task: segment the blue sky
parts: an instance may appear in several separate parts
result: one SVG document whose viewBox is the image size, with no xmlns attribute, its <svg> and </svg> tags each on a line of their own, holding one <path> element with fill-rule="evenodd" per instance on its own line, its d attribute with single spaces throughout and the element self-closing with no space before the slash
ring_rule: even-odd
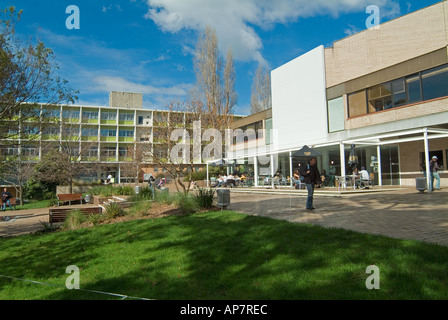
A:
<svg viewBox="0 0 448 320">
<path fill-rule="evenodd" d="M 193 69 L 193 54 L 199 32 L 208 24 L 216 29 L 223 56 L 229 47 L 234 53 L 237 78 L 236 89 L 240 98 L 235 109 L 235 114 L 249 114 L 251 89 L 254 74 L 260 62 L 272 70 L 320 45 L 328 47 L 337 40 L 366 29 L 367 5 L 377 5 L 380 10 L 382 23 L 438 2 L 439 0 L 402 1 L 396 0 L 177 0 L 118 0 L 114 1 L 98 0 L 0 0 L 2 9 L 11 5 L 23 10 L 22 20 L 17 27 L 17 33 L 26 38 L 38 38 L 54 51 L 61 77 L 69 81 L 72 88 L 80 91 L 78 104 L 103 106 L 108 104 L 109 91 L 130 91 L 143 93 L 144 108 L 163 109 L 170 100 L 188 97 L 188 93 L 195 81 Z M 80 30 L 66 29 L 66 19 L 70 16 L 65 12 L 68 5 L 76 5 L 80 12 Z"/>
</svg>

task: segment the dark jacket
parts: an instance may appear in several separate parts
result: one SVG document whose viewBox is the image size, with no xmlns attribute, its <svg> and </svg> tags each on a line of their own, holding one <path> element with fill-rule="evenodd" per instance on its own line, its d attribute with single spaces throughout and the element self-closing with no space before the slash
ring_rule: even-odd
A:
<svg viewBox="0 0 448 320">
<path fill-rule="evenodd" d="M 319 170 L 318 171 L 317 165 L 311 166 L 310 164 L 306 164 L 301 168 L 300 175 L 304 177 L 304 181 L 307 185 L 308 184 L 314 183 L 319 184 L 321 180 Z M 310 171 L 310 173 L 307 173 L 307 171 Z"/>
<path fill-rule="evenodd" d="M 6 201 L 12 197 L 9 191 L 4 191 L 1 193 L 1 197 L 2 201 Z"/>
</svg>

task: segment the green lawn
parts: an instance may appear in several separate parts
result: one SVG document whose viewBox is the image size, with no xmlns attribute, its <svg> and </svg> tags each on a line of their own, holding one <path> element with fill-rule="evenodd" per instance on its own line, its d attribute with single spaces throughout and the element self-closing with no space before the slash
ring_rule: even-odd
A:
<svg viewBox="0 0 448 320">
<path fill-rule="evenodd" d="M 22 205 L 18 205 L 16 206 L 16 210 L 20 210 L 37 209 L 46 208 L 50 206 L 50 200 L 43 200 L 39 201 L 35 201 L 27 202 Z M 9 210 L 8 206 L 7 209 L 8 210 Z"/>
<path fill-rule="evenodd" d="M 448 299 L 448 248 L 414 241 L 404 241 L 353 232 L 250 216 L 228 211 L 220 211 L 156 219 L 137 220 L 45 235 L 33 235 L 0 239 L 0 274 L 63 286 L 68 276 L 65 272 L 67 265 L 79 266 L 81 289 L 108 292 L 153 299 L 252 299 L 257 300 L 270 299 Z M 119 299 L 114 297 L 0 278 L 0 299 Z M 378 265 L 380 272 L 380 289 L 368 290 L 365 285 L 367 265 Z"/>
</svg>

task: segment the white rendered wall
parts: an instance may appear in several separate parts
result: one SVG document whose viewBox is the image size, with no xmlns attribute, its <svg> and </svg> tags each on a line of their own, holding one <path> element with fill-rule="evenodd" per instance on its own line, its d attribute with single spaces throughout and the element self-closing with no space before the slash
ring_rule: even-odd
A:
<svg viewBox="0 0 448 320">
<path fill-rule="evenodd" d="M 325 68 L 324 47 L 320 46 L 272 71 L 271 75 L 273 126 L 278 138 L 274 140 L 274 149 L 279 150 L 291 148 L 300 148 L 304 145 L 314 145 L 327 140 L 328 136 Z"/>
</svg>

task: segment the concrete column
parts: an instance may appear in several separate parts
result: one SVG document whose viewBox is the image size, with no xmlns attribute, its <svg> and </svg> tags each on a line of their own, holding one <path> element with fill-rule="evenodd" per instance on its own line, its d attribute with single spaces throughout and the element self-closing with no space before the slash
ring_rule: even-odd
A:
<svg viewBox="0 0 448 320">
<path fill-rule="evenodd" d="M 379 144 L 377 147 L 377 152 L 378 170 L 378 185 L 381 186 L 382 186 L 382 172 L 381 161 L 382 163 L 381 156 L 381 147 Z"/>
<path fill-rule="evenodd" d="M 254 156 L 254 184 L 257 188 L 258 186 L 258 161 L 257 156 Z"/>
<path fill-rule="evenodd" d="M 344 144 L 341 142 L 340 142 L 340 153 L 341 171 L 341 176 L 346 176 L 345 156 L 345 154 Z"/>
<path fill-rule="evenodd" d="M 293 168 L 292 157 L 292 153 L 293 152 L 289 151 L 289 160 L 290 176 L 290 185 L 292 188 L 293 184 L 292 180 L 293 178 Z"/>
<path fill-rule="evenodd" d="M 428 193 L 431 193 L 432 192 L 431 188 L 430 175 L 430 165 L 429 152 L 429 148 L 428 137 L 427 128 L 425 128 L 424 135 L 424 140 L 425 156 L 426 174 L 427 183 L 427 187 Z"/>
</svg>

